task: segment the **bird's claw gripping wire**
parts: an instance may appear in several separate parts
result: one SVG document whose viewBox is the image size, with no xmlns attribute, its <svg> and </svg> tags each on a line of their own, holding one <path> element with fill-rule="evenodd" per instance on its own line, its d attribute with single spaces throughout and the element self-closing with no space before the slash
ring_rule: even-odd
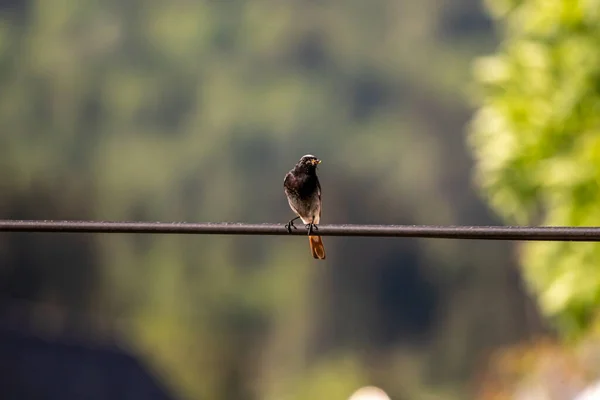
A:
<svg viewBox="0 0 600 400">
<path fill-rule="evenodd" d="M 317 224 L 316 226 L 314 223 L 310 223 L 305 225 L 305 226 L 308 230 L 308 234 L 309 236 L 312 235 L 314 229 L 315 232 L 316 231 L 318 230 Z"/>
<path fill-rule="evenodd" d="M 296 229 L 298 228 L 294 225 L 294 221 L 300 218 L 301 217 L 296 217 L 292 219 L 286 224 L 285 225 L 286 230 L 287 228 L 288 233 L 290 233 L 292 232 L 292 228 Z"/>
</svg>

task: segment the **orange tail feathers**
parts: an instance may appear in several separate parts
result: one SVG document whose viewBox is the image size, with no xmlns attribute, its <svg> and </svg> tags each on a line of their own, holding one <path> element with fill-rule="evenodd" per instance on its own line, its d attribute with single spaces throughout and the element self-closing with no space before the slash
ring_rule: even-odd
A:
<svg viewBox="0 0 600 400">
<path fill-rule="evenodd" d="M 309 241 L 310 247 L 312 254 L 315 259 L 326 259 L 324 246 L 322 240 L 320 236 L 309 236 Z"/>
</svg>

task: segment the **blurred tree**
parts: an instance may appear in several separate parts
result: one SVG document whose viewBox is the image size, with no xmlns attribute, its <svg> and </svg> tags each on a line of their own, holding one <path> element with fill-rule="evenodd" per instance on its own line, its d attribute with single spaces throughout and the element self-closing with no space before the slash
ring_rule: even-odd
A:
<svg viewBox="0 0 600 400">
<path fill-rule="evenodd" d="M 528 0 L 524 1 L 489 0 L 490 10 L 506 36 L 497 55 L 480 59 L 476 65 L 476 74 L 483 92 L 480 108 L 474 120 L 470 138 L 477 161 L 477 177 L 491 205 L 510 223 L 576 226 L 600 226 L 600 108 L 600 0 L 551 1 Z M 596 318 L 600 300 L 600 271 L 597 264 L 600 259 L 600 247 L 594 243 L 540 242 L 523 245 L 522 261 L 527 281 L 536 294 L 545 314 L 553 317 L 564 334 L 575 334 L 587 329 Z"/>
<path fill-rule="evenodd" d="M 300 1 L 81 0 L 56 3 L 31 0 L 16 13 L 11 10 L 0 13 L 0 163 L 2 170 L 0 209 L 5 218 L 89 218 L 106 220 L 287 221 L 290 213 L 282 192 L 282 177 L 303 153 L 313 152 L 325 160 L 321 174 L 324 190 L 324 223 L 488 223 L 492 218 L 471 190 L 467 177 L 471 167 L 461 135 L 469 111 L 461 99 L 470 58 L 493 42 L 488 21 L 469 0 L 374 1 Z M 92 235 L 76 240 L 20 235 L 0 242 L 2 277 L 7 295 L 43 302 L 57 302 L 66 309 L 78 307 L 126 337 L 183 397 L 217 399 L 342 397 L 362 385 L 380 380 L 387 392 L 422 398 L 438 389 L 446 394 L 461 392 L 476 360 L 489 348 L 521 338 L 531 330 L 521 306 L 526 300 L 515 276 L 507 245 L 446 241 L 327 239 L 328 263 L 323 269 L 312 262 L 303 239 L 238 237 L 188 237 Z M 30 248 L 38 256 L 17 257 Z M 32 272 L 22 280 L 14 271 Z"/>
</svg>

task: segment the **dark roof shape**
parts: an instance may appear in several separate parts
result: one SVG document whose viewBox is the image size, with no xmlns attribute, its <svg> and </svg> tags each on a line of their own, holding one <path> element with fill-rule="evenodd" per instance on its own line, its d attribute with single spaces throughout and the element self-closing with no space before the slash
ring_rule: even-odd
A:
<svg viewBox="0 0 600 400">
<path fill-rule="evenodd" d="M 7 400 L 136 400 L 170 400 L 174 399 L 134 356 L 123 349 L 113 345 L 100 345 L 64 338 L 58 339 L 49 339 L 36 336 L 19 331 L 0 327 L 0 399 Z"/>
</svg>

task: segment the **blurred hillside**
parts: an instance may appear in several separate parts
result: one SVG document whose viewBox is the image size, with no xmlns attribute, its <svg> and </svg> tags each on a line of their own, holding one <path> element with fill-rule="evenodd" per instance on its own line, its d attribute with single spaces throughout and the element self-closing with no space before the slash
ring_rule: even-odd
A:
<svg viewBox="0 0 600 400">
<path fill-rule="evenodd" d="M 465 102 L 472 59 L 494 48 L 495 38 L 478 0 L 368 1 L 298 1 L 84 0 L 59 2 L 0 0 L 0 192 L 0 218 L 196 221 L 285 222 L 291 217 L 282 189 L 283 176 L 303 154 L 312 153 L 323 159 L 320 170 L 324 201 L 323 223 L 497 224 L 471 187 L 471 162 L 464 144 L 464 128 L 471 112 Z M 394 239 L 326 238 L 327 262 L 313 262 L 305 239 L 276 237 L 4 234 L 0 236 L 0 298 L 4 310 L 40 335 L 74 334 L 98 341 L 117 339 L 141 358 L 179 399 L 283 399 L 346 398 L 363 383 L 380 385 L 394 398 L 462 398 L 469 393 L 475 372 L 495 347 L 515 342 L 541 329 L 522 287 L 510 243 Z"/>
</svg>

